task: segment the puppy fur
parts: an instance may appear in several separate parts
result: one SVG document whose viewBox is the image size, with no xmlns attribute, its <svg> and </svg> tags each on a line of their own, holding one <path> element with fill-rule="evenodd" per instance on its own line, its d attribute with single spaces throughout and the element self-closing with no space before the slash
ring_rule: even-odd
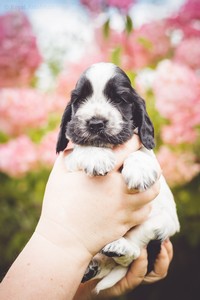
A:
<svg viewBox="0 0 200 300">
<path fill-rule="evenodd" d="M 113 64 L 109 63 L 99 63 L 93 65 L 82 74 L 71 94 L 71 99 L 65 110 L 62 118 L 56 151 L 59 152 L 65 149 L 70 139 L 75 145 L 71 154 L 66 157 L 66 166 L 69 171 L 83 170 L 90 176 L 101 176 L 105 175 L 115 167 L 115 158 L 112 148 L 117 145 L 123 144 L 137 132 L 143 145 L 141 149 L 129 155 L 125 161 L 122 170 L 122 175 L 129 189 L 136 189 L 143 191 L 147 189 L 155 183 L 159 178 L 161 187 L 160 193 L 152 202 L 152 211 L 147 221 L 140 225 L 132 229 L 123 237 L 105 246 L 100 253 L 96 255 L 89 265 L 83 278 L 83 282 L 93 278 L 103 278 L 96 286 L 96 293 L 102 290 L 110 287 L 124 277 L 131 262 L 139 256 L 142 248 L 147 245 L 153 240 L 157 240 L 161 242 L 179 231 L 179 223 L 173 196 L 163 176 L 159 177 L 160 172 L 160 168 L 152 149 L 154 148 L 154 130 L 153 125 L 146 111 L 145 102 L 132 87 L 129 78 L 120 68 Z"/>
</svg>

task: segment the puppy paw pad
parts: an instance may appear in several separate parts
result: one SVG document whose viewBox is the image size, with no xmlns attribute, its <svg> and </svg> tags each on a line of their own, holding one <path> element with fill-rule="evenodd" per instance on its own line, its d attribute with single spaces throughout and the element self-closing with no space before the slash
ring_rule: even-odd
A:
<svg viewBox="0 0 200 300">
<path fill-rule="evenodd" d="M 100 267 L 98 261 L 97 261 L 94 259 L 93 259 L 88 266 L 83 277 L 81 282 L 83 283 L 95 277 L 100 271 Z"/>
</svg>

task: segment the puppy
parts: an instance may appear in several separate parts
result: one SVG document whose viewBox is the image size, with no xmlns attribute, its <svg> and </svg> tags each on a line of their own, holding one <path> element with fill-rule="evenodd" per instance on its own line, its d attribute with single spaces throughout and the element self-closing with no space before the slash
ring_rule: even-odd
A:
<svg viewBox="0 0 200 300">
<path fill-rule="evenodd" d="M 150 252 L 148 271 L 153 270 L 153 263 L 160 249 L 161 242 L 170 236 L 174 235 L 179 229 L 179 223 L 173 196 L 163 176 L 159 177 L 159 173 L 160 167 L 152 150 L 155 146 L 154 141 L 154 129 L 151 121 L 147 113 L 144 100 L 140 97 L 132 87 L 129 79 L 125 73 L 118 67 L 110 63 L 97 63 L 88 68 L 81 76 L 72 92 L 70 101 L 65 110 L 62 118 L 56 151 L 59 153 L 65 149 L 70 139 L 75 145 L 71 154 L 67 156 L 66 161 L 67 167 L 69 171 L 83 170 L 90 176 L 104 176 L 114 168 L 115 164 L 115 157 L 112 150 L 114 146 L 122 144 L 132 137 L 136 132 L 139 136 L 143 145 L 141 149 L 129 155 L 125 161 L 121 173 L 129 189 L 137 189 L 140 191 L 144 191 L 150 187 L 159 179 L 160 181 L 160 194 L 152 201 L 152 210 L 148 220 L 132 229 L 123 237 L 105 246 L 100 253 L 96 255 L 90 263 L 81 282 L 94 278 L 103 278 L 96 286 L 96 292 L 110 287 L 124 277 L 131 262 L 139 256 L 142 248 L 147 245 Z"/>
</svg>

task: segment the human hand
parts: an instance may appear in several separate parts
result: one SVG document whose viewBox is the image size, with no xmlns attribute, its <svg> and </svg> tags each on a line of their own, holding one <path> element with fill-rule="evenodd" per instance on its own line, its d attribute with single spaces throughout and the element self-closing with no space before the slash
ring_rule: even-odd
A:
<svg viewBox="0 0 200 300">
<path fill-rule="evenodd" d="M 99 295 L 94 294 L 93 290 L 97 284 L 98 280 L 91 281 L 81 284 L 73 300 L 98 300 L 108 299 L 114 297 L 120 296 L 129 292 L 134 289 L 141 284 L 149 284 L 154 283 L 166 277 L 169 267 L 171 261 L 173 257 L 173 248 L 172 244 L 168 239 L 162 243 L 160 252 L 155 262 L 154 270 L 147 274 L 146 275 L 148 262 L 147 259 L 147 253 L 146 249 L 143 249 L 139 258 L 132 263 L 125 277 L 122 279 L 112 287 L 106 290 L 101 291 Z"/>
<path fill-rule="evenodd" d="M 130 193 L 127 188 L 121 175 L 118 171 L 124 160 L 131 152 L 140 148 L 140 143 L 138 137 L 134 136 L 130 141 L 114 150 L 117 161 L 116 169 L 105 176 L 89 177 L 83 172 L 68 172 L 64 162 L 64 157 L 69 154 L 69 151 L 60 154 L 55 163 L 47 184 L 43 204 L 41 218 L 36 230 L 40 234 L 51 240 L 55 244 L 69 251 L 69 244 L 71 243 L 79 249 L 84 249 L 90 257 L 94 256 L 104 245 L 122 236 L 132 227 L 144 222 L 147 218 L 150 212 L 150 202 L 157 196 L 159 189 L 157 184 L 148 190 L 142 193 Z"/>
</svg>

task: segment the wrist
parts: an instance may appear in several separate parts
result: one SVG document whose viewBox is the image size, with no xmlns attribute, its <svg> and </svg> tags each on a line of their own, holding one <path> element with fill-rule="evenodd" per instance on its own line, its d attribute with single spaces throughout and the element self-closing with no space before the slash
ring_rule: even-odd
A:
<svg viewBox="0 0 200 300">
<path fill-rule="evenodd" d="M 65 252 L 69 255 L 71 254 L 73 257 L 77 257 L 79 259 L 83 262 L 89 263 L 92 258 L 92 254 L 89 251 L 74 234 L 65 228 L 60 224 L 54 221 L 49 219 L 42 216 L 39 221 L 37 226 L 35 230 L 35 233 L 41 236 L 51 243 L 53 244 L 59 249 Z"/>
<path fill-rule="evenodd" d="M 41 219 L 33 235 L 13 264 L 1 284 L 1 299 L 14 299 L 16 294 L 18 299 L 45 299 L 48 294 L 48 299 L 73 299 L 74 296 L 80 284 L 80 283 L 91 257 L 88 253 L 69 237 L 69 241 L 68 245 L 62 242 L 61 237 L 56 237 L 56 229 L 45 222 Z M 61 232 L 57 232 L 58 236 Z"/>
</svg>

